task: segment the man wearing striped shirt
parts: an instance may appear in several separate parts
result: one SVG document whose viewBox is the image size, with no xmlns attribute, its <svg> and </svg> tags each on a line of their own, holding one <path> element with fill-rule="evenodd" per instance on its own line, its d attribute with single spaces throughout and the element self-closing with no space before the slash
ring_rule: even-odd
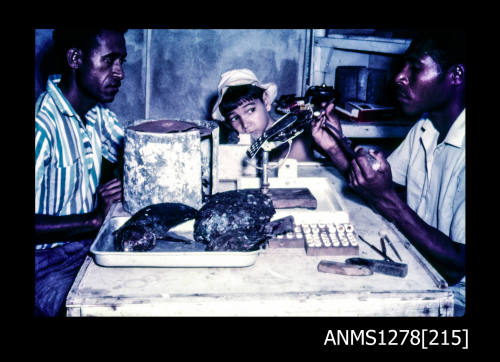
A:
<svg viewBox="0 0 500 362">
<path fill-rule="evenodd" d="M 56 29 L 53 34 L 54 44 L 62 62 L 59 75 L 52 75 L 48 78 L 46 91 L 37 100 L 35 114 L 35 315 L 52 316 L 61 315 L 64 311 L 64 302 L 67 294 L 96 234 L 112 204 L 122 198 L 121 180 L 114 178 L 104 184 L 101 177 L 104 165 L 120 162 L 123 145 L 123 130 L 114 113 L 102 104 L 113 101 L 124 77 L 122 65 L 127 56 L 123 29 Z"/>
</svg>

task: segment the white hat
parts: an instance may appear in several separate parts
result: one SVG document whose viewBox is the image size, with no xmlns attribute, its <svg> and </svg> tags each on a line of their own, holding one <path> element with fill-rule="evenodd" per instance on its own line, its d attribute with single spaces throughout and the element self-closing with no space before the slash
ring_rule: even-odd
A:
<svg viewBox="0 0 500 362">
<path fill-rule="evenodd" d="M 257 78 L 253 72 L 248 69 L 236 69 L 225 72 L 221 75 L 221 79 L 218 86 L 218 98 L 212 110 L 212 118 L 218 120 L 225 120 L 219 110 L 219 106 L 228 87 L 232 86 L 250 84 L 263 88 L 267 94 L 270 103 L 273 102 L 277 95 L 277 85 L 274 83 L 261 83 Z"/>
</svg>

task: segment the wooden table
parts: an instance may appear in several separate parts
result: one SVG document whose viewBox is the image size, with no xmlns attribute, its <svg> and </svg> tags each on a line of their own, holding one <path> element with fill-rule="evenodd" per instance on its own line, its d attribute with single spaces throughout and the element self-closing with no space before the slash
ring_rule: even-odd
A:
<svg viewBox="0 0 500 362">
<path fill-rule="evenodd" d="M 252 266 L 240 268 L 163 268 L 103 267 L 96 264 L 90 256 L 85 261 L 68 295 L 66 304 L 68 316 L 453 316 L 453 295 L 442 278 L 394 227 L 365 204 L 349 190 L 336 170 L 316 163 L 299 164 L 299 177 L 327 177 L 333 189 L 340 194 L 356 231 L 370 242 L 379 245 L 378 231 L 387 227 L 390 237 L 404 262 L 408 264 L 408 275 L 404 278 L 376 274 L 360 277 L 317 272 L 318 262 L 323 259 L 341 261 L 347 257 L 307 256 L 303 248 L 290 248 L 264 249 Z M 360 242 L 360 257 L 380 259 L 368 246 Z"/>
</svg>

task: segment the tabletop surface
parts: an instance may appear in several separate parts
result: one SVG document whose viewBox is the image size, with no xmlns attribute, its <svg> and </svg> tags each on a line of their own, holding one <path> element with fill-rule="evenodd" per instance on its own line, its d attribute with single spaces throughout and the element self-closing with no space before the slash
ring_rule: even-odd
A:
<svg viewBox="0 0 500 362">
<path fill-rule="evenodd" d="M 345 261 L 346 256 L 308 256 L 303 248 L 269 248 L 262 250 L 253 265 L 240 268 L 189 268 L 107 267 L 99 266 L 89 257 L 80 271 L 67 299 L 68 314 L 81 315 L 92 310 L 96 313 L 111 313 L 121 308 L 123 313 L 139 314 L 143 313 L 160 314 L 175 315 L 183 311 L 191 315 L 203 315 L 213 313 L 236 315 L 286 314 L 315 315 L 311 310 L 297 309 L 300 303 L 314 302 L 317 314 L 345 314 L 365 315 L 370 313 L 364 300 L 376 300 L 380 305 L 379 309 L 373 305 L 373 314 L 401 315 L 404 311 L 426 307 L 411 307 L 409 304 L 435 302 L 438 314 L 448 314 L 439 309 L 445 304 L 448 309 L 452 296 L 444 281 L 396 229 L 349 190 L 336 170 L 311 163 L 299 168 L 299 177 L 327 177 L 334 191 L 340 194 L 356 232 L 373 244 L 379 246 L 378 232 L 383 228 L 389 231 L 389 235 L 404 263 L 408 263 L 408 275 L 402 278 L 375 273 L 369 276 L 349 276 L 318 272 L 317 267 L 321 260 Z M 359 242 L 359 257 L 378 259 L 382 258 L 363 243 Z M 242 307 L 231 312 L 229 307 L 213 307 L 218 302 L 231 302 Z M 325 300 L 336 300 L 338 305 L 327 308 Z M 288 312 L 278 308 L 278 304 L 285 308 L 287 302 L 291 303 Z M 262 305 L 268 300 L 269 307 L 264 312 Z M 387 309 L 392 302 L 394 311 Z M 132 308 L 127 313 L 125 306 Z M 208 305 L 215 309 L 210 312 Z M 396 303 L 402 303 L 400 309 Z"/>
</svg>

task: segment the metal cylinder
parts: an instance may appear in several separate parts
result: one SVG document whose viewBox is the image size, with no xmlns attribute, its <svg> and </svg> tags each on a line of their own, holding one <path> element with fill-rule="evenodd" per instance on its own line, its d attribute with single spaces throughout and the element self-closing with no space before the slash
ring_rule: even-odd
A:
<svg viewBox="0 0 500 362">
<path fill-rule="evenodd" d="M 141 121 L 125 129 L 123 188 L 123 208 L 132 215 L 142 208 L 156 203 L 173 202 L 181 203 L 198 209 L 202 206 L 204 189 L 206 193 L 210 194 L 216 190 L 217 178 L 210 172 L 216 166 L 213 161 L 213 146 L 218 144 L 218 139 L 211 139 L 211 130 L 209 129 L 204 133 L 193 124 L 179 121 Z M 173 132 L 161 130 L 168 127 L 166 122 L 179 122 L 173 126 L 180 129 Z M 208 147 L 201 141 L 207 136 Z"/>
<path fill-rule="evenodd" d="M 265 194 L 267 194 L 269 191 L 268 170 L 269 156 L 269 151 L 264 151 L 263 149 L 262 154 L 262 171 L 261 188 L 261 192 Z"/>
</svg>

